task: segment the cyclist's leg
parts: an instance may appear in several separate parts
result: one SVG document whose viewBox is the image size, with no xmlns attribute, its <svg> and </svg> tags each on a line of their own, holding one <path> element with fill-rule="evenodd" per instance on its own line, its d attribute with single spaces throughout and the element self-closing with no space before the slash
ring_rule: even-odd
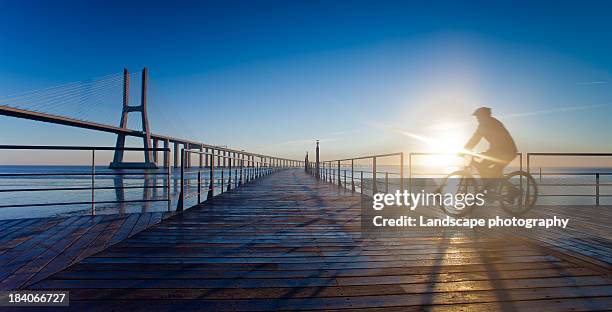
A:
<svg viewBox="0 0 612 312">
<path fill-rule="evenodd" d="M 482 154 L 484 158 L 480 165 L 481 166 L 480 171 L 481 176 L 483 179 L 483 185 L 489 190 L 496 190 L 499 183 L 504 177 L 503 172 L 505 168 L 512 160 L 515 156 L 514 155 L 511 157 L 507 155 L 499 155 L 495 153 L 486 152 Z"/>
</svg>

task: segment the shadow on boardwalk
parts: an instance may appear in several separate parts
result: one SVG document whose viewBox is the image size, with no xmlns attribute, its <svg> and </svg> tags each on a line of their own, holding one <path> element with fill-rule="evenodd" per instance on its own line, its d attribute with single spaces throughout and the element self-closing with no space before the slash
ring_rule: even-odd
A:
<svg viewBox="0 0 612 312">
<path fill-rule="evenodd" d="M 544 311 L 573 310 L 604 310 L 612 306 L 612 288 L 609 273 L 551 254 L 545 249 L 510 238 L 486 237 L 470 232 L 420 231 L 394 234 L 384 238 L 362 237 L 360 233 L 360 196 L 316 180 L 299 170 L 285 170 L 233 190 L 152 227 L 31 286 L 31 289 L 70 289 L 70 309 L 81 311 L 215 310 L 297 310 L 374 308 L 408 311 L 427 309 L 448 311 L 533 310 Z"/>
</svg>

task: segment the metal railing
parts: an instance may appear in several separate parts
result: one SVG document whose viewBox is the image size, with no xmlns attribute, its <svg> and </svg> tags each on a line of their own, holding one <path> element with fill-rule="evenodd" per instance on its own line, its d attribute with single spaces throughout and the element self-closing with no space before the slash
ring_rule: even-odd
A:
<svg viewBox="0 0 612 312">
<path fill-rule="evenodd" d="M 386 192 L 389 191 L 391 185 L 390 181 L 390 177 L 394 177 L 399 178 L 398 190 L 404 191 L 404 152 L 393 153 L 372 155 L 325 161 L 320 161 L 318 167 L 316 162 L 310 162 L 306 169 L 310 174 L 326 182 L 336 184 L 340 188 L 344 187 L 353 191 L 357 191 L 363 195 L 368 195 L 366 182 L 367 178 L 372 180 L 372 194 L 377 193 L 380 185 Z M 383 165 L 386 166 L 398 166 L 399 172 L 380 171 L 379 159 L 388 157 L 399 157 L 398 165 Z M 355 167 L 357 160 L 371 160 L 371 164 L 367 165 L 372 170 L 364 169 L 361 166 Z M 384 176 L 384 181 L 379 183 L 379 176 Z M 318 173 L 316 168 L 319 168 Z"/>
<path fill-rule="evenodd" d="M 78 183 L 82 184 L 84 179 L 89 182 L 85 185 L 52 187 L 11 187 L 0 190 L 0 194 L 30 192 L 91 191 L 89 200 L 85 200 L 23 203 L 8 204 L 4 203 L 0 204 L 0 208 L 83 205 L 89 205 L 91 215 L 96 214 L 96 205 L 103 204 L 116 204 L 162 202 L 167 202 L 168 211 L 172 210 L 173 191 L 172 183 L 175 191 L 180 184 L 176 207 L 178 211 L 184 210 L 184 201 L 195 195 L 199 204 L 202 200 L 202 186 L 206 183 L 207 200 L 215 196 L 215 190 L 221 193 L 273 172 L 281 168 L 293 168 L 303 166 L 303 162 L 299 161 L 255 154 L 242 151 L 233 151 L 222 147 L 216 148 L 209 147 L 205 151 L 185 149 L 180 149 L 180 180 L 173 176 L 169 162 L 164 160 L 165 167 L 163 171 L 158 169 L 125 169 L 102 172 L 96 171 L 96 158 L 98 152 L 105 151 L 141 151 L 163 152 L 165 160 L 170 159 L 171 148 L 123 148 L 92 146 L 44 146 L 22 145 L 0 145 L 0 150 L 36 150 L 59 151 L 81 151 L 90 152 L 89 163 L 89 168 L 78 172 L 72 172 L 68 170 L 48 172 L 0 173 L 0 178 L 10 179 L 47 177 L 51 178 L 78 179 Z M 143 199 L 124 200 L 123 191 L 128 189 L 143 189 Z M 96 198 L 96 192 L 102 190 L 113 190 L 122 194 L 115 194 L 116 200 L 100 200 Z M 113 177 L 121 177 L 121 182 L 116 186 L 99 185 L 100 176 Z M 123 179 L 140 175 L 145 181 L 144 185 L 123 185 Z M 166 194 L 165 198 L 159 198 L 155 196 L 149 197 L 147 189 L 164 189 Z M 166 180 L 160 185 L 156 182 L 151 186 L 148 180 L 150 176 L 156 177 L 161 176 Z M 191 155 L 200 156 L 199 165 L 193 166 Z M 197 193 L 189 195 L 185 192 L 195 185 Z M 205 170 L 208 175 L 208 179 L 202 176 Z M 194 185 L 192 177 L 196 177 Z"/>
<path fill-rule="evenodd" d="M 212 199 L 215 195 L 215 189 L 220 194 L 281 169 L 302 167 L 303 161 L 298 161 L 274 158 L 236 152 L 232 152 L 228 153 L 224 150 L 219 150 L 211 149 L 210 152 L 190 149 L 181 149 L 181 156 L 180 181 L 180 190 L 177 205 L 177 211 L 183 211 L 185 208 L 185 201 L 191 198 L 197 198 L 196 205 L 202 202 L 202 194 L 206 193 L 206 200 Z M 199 165 L 196 170 L 188 170 L 194 167 L 191 163 L 191 155 L 199 156 Z M 191 186 L 196 187 L 193 193 L 189 192 Z M 201 185 L 205 185 L 204 191 Z"/>
<path fill-rule="evenodd" d="M 458 154 L 444 153 L 433 153 L 413 152 L 408 154 L 406 171 L 404 171 L 404 153 L 398 153 L 384 154 L 325 161 L 319 161 L 318 172 L 316 162 L 310 162 L 306 168 L 309 173 L 323 181 L 335 184 L 363 194 L 369 193 L 364 191 L 367 187 L 364 181 L 372 178 L 372 194 L 383 189 L 388 192 L 390 186 L 389 178 L 400 178 L 399 189 L 412 190 L 412 180 L 417 177 L 446 177 L 449 172 L 427 173 L 420 173 L 416 170 L 415 161 L 417 157 L 446 156 L 453 156 Z M 602 198 L 612 197 L 612 193 L 608 194 L 601 192 L 607 187 L 612 192 L 612 182 L 601 181 L 606 177 L 612 177 L 612 169 L 608 172 L 597 172 L 593 171 L 581 172 L 542 172 L 541 166 L 538 172 L 532 172 L 533 161 L 534 157 L 612 157 L 612 153 L 526 153 L 526 157 L 521 153 L 517 153 L 517 158 L 513 161 L 515 167 L 522 171 L 524 169 L 542 182 L 537 184 L 542 188 L 537 196 L 546 197 L 589 197 L 594 199 L 595 205 L 600 205 Z M 547 177 L 555 176 L 583 176 L 592 177 L 592 183 L 553 183 L 545 181 Z M 399 156 L 401 161 L 396 165 L 400 170 L 396 172 L 381 171 L 377 165 L 377 160 L 383 157 L 390 157 Z M 355 160 L 371 159 L 370 169 L 355 168 Z M 584 187 L 592 187 L 593 192 L 586 194 L 572 193 L 571 187 L 577 188 Z M 568 190 L 555 193 L 547 193 L 541 190 L 547 187 L 560 187 Z M 384 182 L 379 182 L 381 176 L 384 176 Z"/>
<path fill-rule="evenodd" d="M 69 177 L 67 176 L 85 177 L 89 176 L 89 186 L 46 188 L 18 188 L 0 189 L 0 193 L 39 192 L 64 191 L 91 191 L 90 200 L 86 201 L 56 202 L 17 204 L 1 204 L 0 208 L 36 207 L 47 206 L 90 205 L 90 211 L 91 215 L 95 215 L 96 211 L 96 204 L 115 204 L 134 203 L 157 202 L 167 202 L 168 209 L 170 209 L 172 196 L 170 190 L 170 184 L 171 172 L 169 166 L 165 172 L 150 172 L 146 171 L 140 172 L 96 172 L 96 152 L 105 151 L 115 151 L 119 150 L 128 151 L 163 151 L 168 154 L 170 149 L 162 148 L 152 148 L 148 149 L 140 148 L 125 148 L 90 146 L 43 146 L 21 145 L 0 145 L 0 150 L 23 150 L 90 151 L 90 168 L 89 172 L 55 172 L 51 173 L 41 172 L 17 173 L 1 173 L 0 178 L 47 177 Z M 140 200 L 132 200 L 96 201 L 96 190 L 115 190 L 136 189 L 149 189 L 164 188 L 167 190 L 167 197 L 160 199 L 150 199 L 144 198 Z M 165 185 L 160 186 L 156 185 L 152 186 L 147 185 L 139 186 L 96 186 L 96 177 L 105 176 L 134 176 L 137 175 L 159 175 L 167 177 Z"/>
<path fill-rule="evenodd" d="M 612 183 L 601 183 L 601 177 L 606 176 L 612 176 L 612 172 L 542 172 L 542 168 L 540 166 L 538 174 L 533 174 L 538 177 L 541 182 L 543 177 L 562 176 L 590 176 L 594 179 L 593 183 L 538 183 L 538 185 L 545 187 L 552 187 L 550 186 L 567 188 L 572 187 L 593 187 L 593 194 L 575 194 L 564 192 L 563 194 L 545 193 L 539 193 L 538 196 L 547 197 L 590 197 L 594 199 L 596 207 L 600 205 L 600 199 L 603 197 L 612 197 L 612 194 L 601 194 L 601 187 L 612 187 Z M 612 157 L 612 153 L 527 153 L 526 161 L 527 171 L 531 173 L 532 159 L 536 157 Z"/>
</svg>

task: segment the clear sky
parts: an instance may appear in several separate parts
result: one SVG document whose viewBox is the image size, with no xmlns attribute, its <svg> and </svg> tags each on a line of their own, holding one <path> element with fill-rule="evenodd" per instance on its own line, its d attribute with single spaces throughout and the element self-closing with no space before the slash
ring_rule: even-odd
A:
<svg viewBox="0 0 612 312">
<path fill-rule="evenodd" d="M 512 132 L 521 151 L 610 151 L 612 104 L 612 1 L 551 1 L 539 2 L 461 1 L 417 3 L 410 1 L 207 1 L 156 4 L 152 2 L 100 1 L 96 5 L 88 1 L 1 1 L 0 6 L 0 96 L 118 73 L 125 67 L 135 72 L 146 66 L 150 69 L 151 125 L 153 132 L 299 159 L 306 150 L 312 150 L 315 137 L 321 139 L 324 158 L 352 156 L 376 152 L 411 151 L 436 151 L 447 145 L 462 145 L 476 126 L 469 114 L 478 106 L 489 105 Z M 114 145 L 115 136 L 56 125 L 0 117 L 1 144 L 79 144 Z M 398 130 L 432 138 L 441 144 L 426 143 L 400 134 Z M 113 124 L 119 123 L 121 101 L 103 104 L 116 114 Z"/>
</svg>

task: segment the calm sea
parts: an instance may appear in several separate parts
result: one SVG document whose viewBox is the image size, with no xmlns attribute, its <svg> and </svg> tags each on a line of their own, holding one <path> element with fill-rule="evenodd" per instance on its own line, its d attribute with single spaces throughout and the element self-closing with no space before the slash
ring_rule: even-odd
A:
<svg viewBox="0 0 612 312">
<path fill-rule="evenodd" d="M 87 166 L 0 166 L 0 207 L 0 219 L 9 219 L 29 217 L 52 217 L 91 213 L 91 205 L 92 191 L 91 167 Z M 167 200 L 168 196 L 166 170 L 149 170 L 146 175 L 141 171 L 123 171 L 111 170 L 104 166 L 96 166 L 95 191 L 96 213 L 102 214 L 166 211 L 175 210 L 180 188 L 180 170 L 172 170 L 170 185 L 171 204 L 169 209 Z M 193 178 L 187 187 L 189 196 L 185 201 L 185 207 L 189 207 L 197 202 L 197 168 L 187 169 L 186 174 Z M 216 179 L 220 181 L 222 177 L 227 184 L 230 170 L 218 168 L 215 172 Z M 202 169 L 201 176 L 204 182 L 201 188 L 206 190 L 210 171 Z M 232 169 L 232 182 L 236 183 L 236 171 Z M 83 188 L 75 190 L 54 190 L 60 188 Z M 129 201 L 125 203 L 100 203 L 98 202 Z M 22 207 L 6 207 L 13 205 L 34 205 Z M 221 189 L 217 184 L 215 194 L 220 193 Z M 202 191 L 202 199 L 206 197 L 206 191 Z M 55 189 L 44 191 L 34 189 Z M 84 203 L 86 204 L 66 204 L 66 203 Z M 38 204 L 46 204 L 43 206 L 35 206 Z"/>
<path fill-rule="evenodd" d="M 91 213 L 91 204 L 82 204 L 59 205 L 63 203 L 91 202 L 91 196 L 91 168 L 86 166 L 0 166 L 0 219 L 8 219 L 32 217 L 52 217 Z M 167 201 L 167 178 L 164 170 L 150 171 L 146 175 L 141 172 L 120 171 L 123 175 L 116 175 L 117 171 L 108 169 L 104 166 L 98 166 L 96 171 L 95 186 L 95 201 L 138 201 L 147 200 L 145 202 L 109 203 L 96 203 L 96 213 L 103 214 L 163 211 L 174 210 L 179 191 L 180 171 L 173 170 L 170 183 L 171 204 L 169 209 Z M 590 205 L 595 203 L 596 185 L 596 177 L 594 173 L 600 173 L 599 184 L 600 204 L 605 205 L 612 204 L 612 177 L 610 168 L 547 168 L 541 178 L 537 172 L 533 173 L 539 185 L 539 193 L 538 204 L 560 204 L 564 205 L 581 204 Z M 190 176 L 194 179 L 188 187 L 190 197 L 185 200 L 185 208 L 195 204 L 197 199 L 196 168 L 192 168 Z M 361 175 L 359 170 L 363 171 L 364 178 L 371 178 L 371 167 L 356 167 L 355 179 Z M 391 172 L 390 177 L 399 176 L 397 168 L 389 166 L 381 166 L 376 170 Z M 215 175 L 219 181 L 223 175 L 224 182 L 228 180 L 229 173 L 227 169 L 223 170 L 218 169 Z M 65 190 L 37 191 L 33 189 L 57 189 L 60 188 L 84 188 L 77 190 Z M 208 179 L 209 172 L 202 168 L 201 178 Z M 346 169 L 350 181 L 350 169 L 341 167 L 341 177 Z M 10 207 L 14 205 L 35 205 L 46 204 L 42 206 Z M 236 183 L 236 173 L 235 168 L 232 172 L 232 180 Z M 384 174 L 378 174 L 378 179 L 384 178 Z M 8 174 L 19 174 L 19 176 L 5 176 Z M 547 173 L 560 173 L 557 175 L 547 175 Z M 220 192 L 218 185 L 215 194 Z M 202 185 L 203 190 L 208 185 Z M 204 191 L 202 198 L 206 196 Z"/>
</svg>

